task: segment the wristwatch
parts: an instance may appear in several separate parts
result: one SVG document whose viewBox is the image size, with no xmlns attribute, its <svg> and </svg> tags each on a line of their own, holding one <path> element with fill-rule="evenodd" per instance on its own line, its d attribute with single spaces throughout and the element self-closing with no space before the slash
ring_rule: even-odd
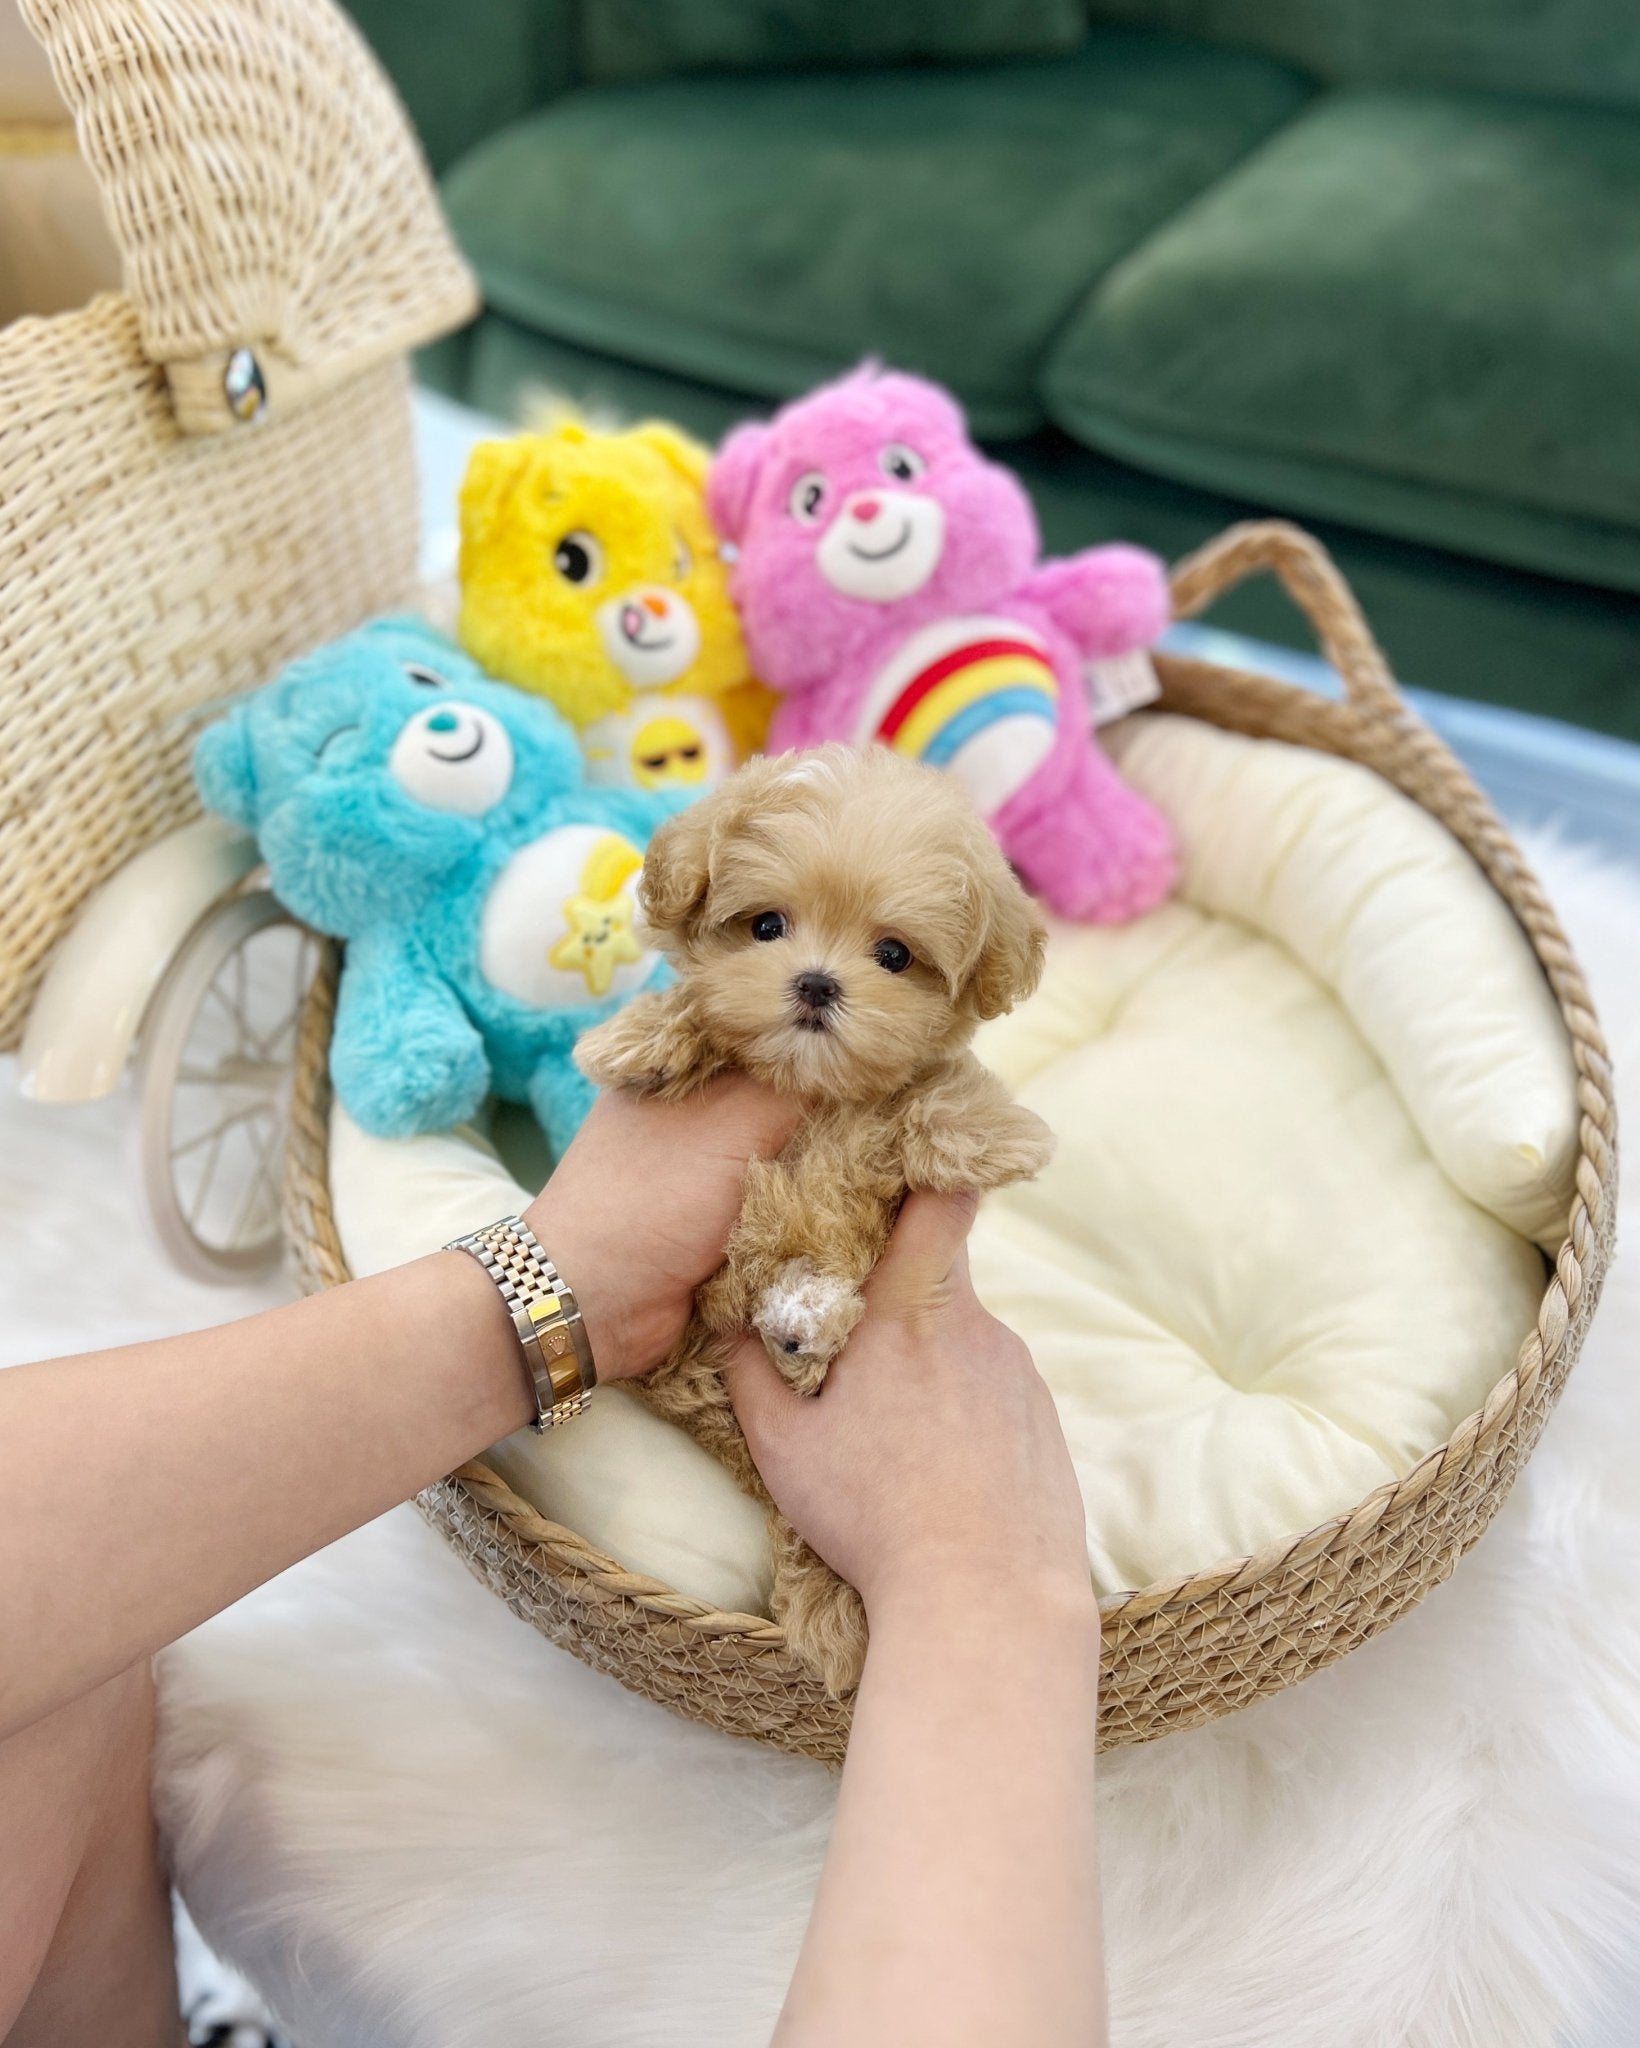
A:
<svg viewBox="0 0 1640 2048">
<path fill-rule="evenodd" d="M 484 1268 L 501 1293 L 517 1335 L 536 1412 L 531 1426 L 539 1432 L 583 1414 L 597 1377 L 590 1343 L 575 1296 L 526 1223 L 515 1214 L 450 1242 L 443 1248 L 468 1252 Z"/>
</svg>

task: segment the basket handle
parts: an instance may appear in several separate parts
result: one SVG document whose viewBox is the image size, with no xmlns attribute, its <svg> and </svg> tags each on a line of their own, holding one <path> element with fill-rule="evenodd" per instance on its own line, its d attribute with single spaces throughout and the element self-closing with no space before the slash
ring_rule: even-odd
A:
<svg viewBox="0 0 1640 2048">
<path fill-rule="evenodd" d="M 1170 576 L 1176 619 L 1192 619 L 1253 573 L 1264 569 L 1274 573 L 1296 607 L 1312 625 L 1322 652 L 1340 675 L 1348 701 L 1362 714 L 1404 728 L 1415 720 L 1349 586 L 1325 548 L 1302 529 L 1284 520 L 1238 522 L 1179 563 Z"/>
<path fill-rule="evenodd" d="M 117 242 L 145 356 L 168 374 L 177 422 L 185 433 L 219 433 L 280 414 L 464 322 L 477 308 L 476 286 L 444 223 L 426 163 L 389 81 L 359 33 L 330 0 L 20 0 L 22 17 L 46 50 Z"/>
</svg>

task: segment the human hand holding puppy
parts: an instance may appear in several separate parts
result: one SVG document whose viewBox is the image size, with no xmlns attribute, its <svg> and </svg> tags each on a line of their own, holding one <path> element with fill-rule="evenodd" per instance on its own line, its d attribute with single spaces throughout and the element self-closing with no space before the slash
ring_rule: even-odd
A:
<svg viewBox="0 0 1640 2048">
<path fill-rule="evenodd" d="M 946 2048 L 1093 2048 L 1105 2039 L 1093 1812 L 1099 1627 L 1087 1558 L 1080 1491 L 1053 1404 L 1022 1342 L 981 1307 L 969 1282 L 965 1244 L 973 1200 L 920 1193 L 908 1196 L 883 1257 L 866 1285 L 867 1311 L 816 1400 L 795 1394 L 754 1339 L 740 1347 L 726 1369 L 736 1411 L 775 1500 L 826 1561 L 862 1592 L 872 1638 L 817 1903 L 774 2040 L 775 2048 L 887 2048 L 934 2041 Z"/>
<path fill-rule="evenodd" d="M 873 1621 L 898 1605 L 938 1601 L 955 1588 L 969 1601 L 999 1596 L 1061 1599 L 1068 1610 L 1093 1606 L 1081 1494 L 1051 1396 L 1021 1338 L 982 1307 L 969 1277 L 966 1238 L 977 1206 L 971 1196 L 908 1195 L 881 1261 L 865 1284 L 866 1315 L 828 1376 L 821 1398 L 805 1400 L 791 1389 L 754 1336 L 741 1344 L 725 1368 L 731 1399 L 757 1465 L 781 1511 L 833 1570 L 858 1590 Z"/>
<path fill-rule="evenodd" d="M 729 1234 L 741 1204 L 748 1161 L 775 1156 L 801 1117 L 800 1104 L 740 1075 L 724 1075 L 686 1100 L 673 1103 L 644 1102 L 634 1093 L 615 1089 L 600 1094 L 578 1134 L 524 1218 L 573 1280 L 603 1381 L 644 1375 L 661 1362 L 678 1342 L 689 1320 L 694 1290 L 720 1266 Z"/>
<path fill-rule="evenodd" d="M 642 1395 L 721 1459 L 747 1491 L 773 1506 L 729 1403 L 722 1370 L 747 1327 L 757 1330 L 776 1368 L 802 1395 L 816 1392 L 866 1309 L 862 1286 L 878 1262 L 907 1190 L 976 1194 L 1033 1175 L 1050 1155 L 1052 1138 L 968 1049 L 975 1027 L 1031 993 L 1040 975 L 1046 938 L 1040 916 L 957 783 L 886 748 L 832 747 L 750 763 L 711 797 L 666 823 L 646 856 L 640 898 L 650 933 L 679 973 L 675 986 L 642 997 L 582 1041 L 576 1057 L 591 1080 L 681 1104 L 726 1073 L 749 1075 L 799 1105 L 799 1122 L 777 1158 L 752 1160 L 722 1266 L 697 1291 L 693 1319 Z M 856 1591 L 834 1575 L 777 1511 L 771 1515 L 772 1609 L 796 1655 L 836 1694 L 857 1683 L 865 1651 L 865 1618 Z"/>
</svg>

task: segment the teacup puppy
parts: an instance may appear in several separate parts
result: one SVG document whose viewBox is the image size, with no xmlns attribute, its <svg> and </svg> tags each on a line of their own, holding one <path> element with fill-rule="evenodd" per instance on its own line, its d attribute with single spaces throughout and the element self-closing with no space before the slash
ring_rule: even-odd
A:
<svg viewBox="0 0 1640 2048">
<path fill-rule="evenodd" d="M 878 1260 L 907 1189 L 983 1192 L 1036 1174 L 1053 1149 L 1047 1126 L 1015 1102 L 968 1048 L 975 1027 L 1029 995 L 1040 979 L 1046 938 L 1040 916 L 956 780 L 886 749 L 834 746 L 747 763 L 716 792 L 661 826 L 645 858 L 639 900 L 652 935 L 678 971 L 676 985 L 641 996 L 582 1040 L 576 1056 L 589 1079 L 675 1100 L 726 1070 L 741 1069 L 804 1101 L 807 1115 L 778 1158 L 753 1164 L 723 1267 L 698 1293 L 692 1323 L 671 1358 L 642 1385 L 646 1399 L 721 1457 L 747 1491 L 768 1502 L 729 1404 L 719 1367 L 742 1332 L 755 1327 L 780 1370 L 801 1393 L 814 1393 L 864 1311 L 860 1287 Z M 796 1654 L 837 1694 L 858 1682 L 866 1641 L 861 1603 L 771 1509 L 774 1613 Z"/>
</svg>

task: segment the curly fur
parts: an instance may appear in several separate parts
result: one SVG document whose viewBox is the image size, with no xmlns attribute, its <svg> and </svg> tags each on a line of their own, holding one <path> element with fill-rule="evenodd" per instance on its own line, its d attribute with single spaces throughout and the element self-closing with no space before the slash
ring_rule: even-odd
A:
<svg viewBox="0 0 1640 2048">
<path fill-rule="evenodd" d="M 809 1113 L 778 1159 L 753 1163 L 723 1267 L 698 1293 L 694 1319 L 675 1353 L 644 1387 L 651 1405 L 692 1432 L 771 1510 L 774 1609 L 796 1653 L 837 1693 L 858 1682 L 866 1620 L 860 1603 L 771 1507 L 728 1402 L 720 1367 L 743 1330 L 756 1328 L 775 1363 L 800 1393 L 814 1393 L 864 1311 L 860 1287 L 877 1262 L 907 1188 L 985 1191 L 1036 1173 L 1053 1143 L 1041 1119 L 1014 1103 L 967 1047 L 974 1027 L 1029 994 L 1040 977 L 1045 940 L 1040 917 L 954 781 L 888 752 L 835 746 L 748 764 L 717 792 L 658 832 L 645 863 L 641 902 L 652 933 L 679 973 L 675 986 L 644 996 L 582 1041 L 577 1058 L 589 1079 L 675 1099 L 727 1069 L 743 1069 L 806 1101 Z M 799 975 L 827 974 L 838 991 L 817 1022 L 797 994 Z M 909 949 L 910 964 L 891 972 L 876 957 L 885 938 Z M 784 931 L 764 942 L 753 931 L 768 912 L 780 912 Z"/>
</svg>

